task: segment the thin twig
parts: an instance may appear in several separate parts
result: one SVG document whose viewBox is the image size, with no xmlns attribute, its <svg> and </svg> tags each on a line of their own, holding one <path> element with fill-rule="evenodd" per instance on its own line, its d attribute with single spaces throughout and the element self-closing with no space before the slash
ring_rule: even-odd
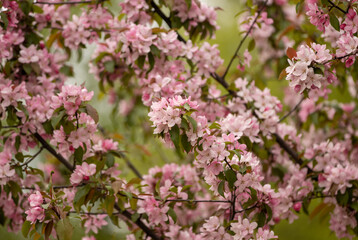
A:
<svg viewBox="0 0 358 240">
<path fill-rule="evenodd" d="M 75 170 L 74 169 L 74 168 L 61 154 L 57 153 L 55 149 L 51 147 L 41 135 L 37 133 L 34 133 L 33 136 L 41 143 L 43 147 L 47 150 L 57 159 L 63 164 L 64 164 L 67 169 L 71 171 Z"/>
<path fill-rule="evenodd" d="M 221 78 L 224 79 L 226 76 L 234 60 L 237 56 L 239 51 L 243 44 L 246 39 L 251 32 L 253 28 L 256 23 L 262 12 L 265 8 L 266 6 L 267 0 L 263 3 L 263 5 L 257 13 L 257 15 L 252 23 L 249 28 L 242 40 L 240 42 L 237 48 L 228 65 L 224 73 Z"/>
<path fill-rule="evenodd" d="M 301 163 L 302 165 L 303 161 L 298 157 L 298 155 L 277 133 L 273 133 L 274 136 L 276 141 L 282 149 L 286 152 L 293 158 L 296 163 Z M 229 85 L 225 80 L 225 78 L 226 74 L 225 74 L 221 77 L 215 72 L 211 73 L 210 72 L 211 78 L 212 77 L 229 92 L 229 94 L 235 97 L 237 96 L 236 92 L 232 91 L 234 90 L 229 89 Z M 170 22 L 170 19 L 166 18 L 164 19 L 165 15 L 163 16 L 158 13 L 163 19 L 164 21 L 166 21 Z M 263 10 L 266 4 L 267 0 L 266 0 L 263 7 L 261 11 Z M 309 172 L 313 172 L 311 169 L 306 166 L 307 167 Z M 178 33 L 178 38 L 180 41 L 180 36 Z M 248 109 L 247 105 L 246 108 Z M 152 4 L 153 6 L 153 1 Z"/>
<path fill-rule="evenodd" d="M 226 200 L 221 200 L 201 199 L 200 200 L 194 199 L 165 199 L 167 200 L 161 199 L 156 197 L 155 200 L 166 203 L 167 202 L 180 202 L 199 203 L 230 203 L 230 201 Z M 61 189 L 76 188 L 84 186 L 89 183 L 88 182 L 86 183 L 82 183 L 78 185 L 61 185 L 53 186 L 53 189 Z M 21 189 L 28 190 L 36 190 L 36 188 L 32 187 L 21 187 Z M 147 199 L 135 196 L 132 196 L 132 198 L 139 200 L 145 200 Z M 97 187 L 98 190 L 105 190 L 105 188 Z M 127 195 L 119 193 L 118 194 L 122 196 L 127 196 Z"/>
<path fill-rule="evenodd" d="M 1 126 L 0 129 L 3 128 L 3 129 L 16 128 L 20 127 L 22 125 L 15 125 L 11 126 Z"/>
<path fill-rule="evenodd" d="M 327 1 L 331 4 L 331 6 L 337 9 L 343 13 L 346 14 L 348 13 L 348 8 L 347 11 L 344 10 L 335 4 L 330 0 Z"/>
<path fill-rule="evenodd" d="M 164 201 L 167 202 L 185 202 L 202 203 L 230 203 L 230 201 L 226 200 L 203 200 L 187 199 L 168 199 Z"/>
<path fill-rule="evenodd" d="M 358 49 L 356 49 L 356 50 L 350 53 L 339 57 L 335 57 L 322 63 L 318 63 L 316 64 L 320 64 L 324 65 L 328 63 L 336 60 L 340 60 L 345 58 L 351 56 L 358 54 Z"/>
<path fill-rule="evenodd" d="M 137 168 L 133 165 L 126 155 L 122 152 L 118 152 L 118 154 L 122 157 L 120 158 L 124 159 L 127 165 L 133 172 L 138 178 L 143 179 L 142 175 L 141 174 Z M 106 131 L 102 126 L 98 124 L 97 127 L 99 131 L 100 131 L 103 136 L 107 136 Z"/>
<path fill-rule="evenodd" d="M 101 3 L 105 1 L 107 1 L 108 0 L 104 0 L 90 1 L 92 0 L 86 1 L 73 1 L 69 2 L 61 1 L 55 2 L 43 1 L 39 1 L 35 0 L 34 3 L 35 4 L 42 4 L 57 5 L 70 4 L 68 5 L 81 4 L 97 4 Z"/>
<path fill-rule="evenodd" d="M 63 164 L 64 164 L 66 168 L 72 172 L 75 171 L 73 167 L 62 155 L 57 153 L 54 148 L 51 147 L 38 133 L 34 133 L 33 135 L 42 145 L 47 150 Z M 143 230 L 148 236 L 152 237 L 152 239 L 156 240 L 160 240 L 163 238 L 161 237 L 160 237 L 151 229 L 146 225 L 142 222 L 140 218 L 138 218 L 135 222 L 135 224 Z M 127 210 L 122 210 L 117 203 L 114 206 L 117 211 L 121 212 L 122 215 L 128 219 L 128 220 L 133 222 L 132 217 L 132 213 L 131 213 Z"/>
<path fill-rule="evenodd" d="M 36 154 L 31 157 L 31 158 L 21 165 L 20 166 L 22 167 L 26 165 L 26 166 L 32 161 L 41 153 L 44 148 L 43 145 Z"/>
<path fill-rule="evenodd" d="M 232 167 L 228 162 L 226 159 L 226 158 L 225 156 L 224 160 L 229 167 L 230 169 L 234 171 Z"/>
<path fill-rule="evenodd" d="M 151 1 L 151 4 L 157 14 L 165 21 L 169 28 L 172 28 L 172 24 L 170 18 L 167 17 L 162 11 L 157 4 L 153 1 Z M 185 39 L 177 32 L 179 42 L 180 41 L 186 43 Z"/>
<path fill-rule="evenodd" d="M 303 98 L 305 97 L 301 98 L 301 100 L 295 105 L 293 109 L 283 116 L 278 122 L 279 123 L 281 123 L 283 121 L 295 111 L 297 110 L 297 109 L 303 101 L 305 98 Z"/>
</svg>

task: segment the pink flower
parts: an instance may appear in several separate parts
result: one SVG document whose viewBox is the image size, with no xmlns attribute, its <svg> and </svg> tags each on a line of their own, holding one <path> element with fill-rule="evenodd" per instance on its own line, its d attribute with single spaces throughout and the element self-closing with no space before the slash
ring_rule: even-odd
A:
<svg viewBox="0 0 358 240">
<path fill-rule="evenodd" d="M 99 229 L 108 224 L 104 219 L 108 215 L 102 214 L 94 216 L 87 216 L 86 222 L 85 222 L 84 226 L 86 230 L 86 234 L 90 232 L 91 231 L 95 232 L 93 233 L 98 233 L 98 229 Z"/>
<path fill-rule="evenodd" d="M 45 217 L 44 210 L 42 207 L 37 207 L 39 206 L 31 208 L 25 212 L 27 215 L 26 220 L 30 221 L 32 224 L 36 222 L 38 219 L 41 223 L 43 221 Z"/>
<path fill-rule="evenodd" d="M 24 63 L 38 62 L 40 59 L 42 57 L 40 52 L 38 51 L 37 50 L 35 45 L 31 45 L 27 48 L 21 45 L 20 47 L 21 49 L 20 53 L 19 62 Z"/>
<path fill-rule="evenodd" d="M 310 17 L 310 22 L 317 27 L 320 31 L 324 32 L 325 31 L 325 27 L 329 25 L 329 18 L 328 14 L 326 14 L 321 10 L 318 7 L 316 3 L 312 4 L 308 4 L 308 10 L 306 14 Z"/>
<path fill-rule="evenodd" d="M 29 203 L 31 207 L 41 206 L 43 203 L 43 198 L 40 192 L 38 191 L 34 192 L 36 193 L 30 195 L 28 199 Z"/>
<path fill-rule="evenodd" d="M 96 165 L 94 164 L 89 164 L 85 162 L 81 165 L 77 165 L 76 168 L 72 174 L 70 180 L 72 184 L 79 184 L 83 180 L 88 181 L 90 176 L 94 175 L 96 172 Z"/>
</svg>

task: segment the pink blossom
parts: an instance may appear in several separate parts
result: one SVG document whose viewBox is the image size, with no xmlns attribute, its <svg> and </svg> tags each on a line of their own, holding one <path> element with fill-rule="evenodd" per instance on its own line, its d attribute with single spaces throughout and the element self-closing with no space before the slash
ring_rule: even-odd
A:
<svg viewBox="0 0 358 240">
<path fill-rule="evenodd" d="M 89 164 L 85 162 L 84 161 L 82 165 L 77 165 L 76 168 L 72 174 L 70 180 L 72 184 L 78 184 L 83 180 L 87 181 L 88 180 L 90 179 L 88 178 L 96 173 L 96 165 L 94 164 Z"/>
<path fill-rule="evenodd" d="M 27 215 L 26 220 L 30 221 L 32 224 L 36 222 L 38 219 L 41 223 L 43 221 L 45 217 L 44 210 L 42 207 L 37 206 L 32 208 L 31 208 L 25 212 Z"/>
<path fill-rule="evenodd" d="M 41 206 L 43 203 L 43 199 L 42 194 L 38 191 L 34 192 L 36 193 L 30 195 L 28 199 L 29 202 L 31 207 Z"/>
</svg>

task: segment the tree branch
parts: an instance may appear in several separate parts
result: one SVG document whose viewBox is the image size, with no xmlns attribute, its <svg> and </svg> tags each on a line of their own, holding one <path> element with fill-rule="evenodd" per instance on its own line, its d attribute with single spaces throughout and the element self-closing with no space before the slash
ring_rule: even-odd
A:
<svg viewBox="0 0 358 240">
<path fill-rule="evenodd" d="M 36 154 L 31 157 L 31 158 L 21 165 L 20 166 L 22 167 L 26 165 L 26 166 L 32 161 L 41 153 L 44 148 L 43 145 Z"/>
<path fill-rule="evenodd" d="M 64 164 L 66 168 L 72 172 L 73 172 L 74 168 L 73 167 L 62 155 L 57 153 L 54 148 L 51 147 L 38 133 L 34 133 L 33 135 L 42 145 L 47 150 L 63 164 Z M 158 236 L 147 226 L 138 218 L 135 222 L 135 224 L 143 230 L 148 236 L 152 237 L 152 239 L 157 240 L 161 240 L 162 238 Z M 119 207 L 117 203 L 113 206 L 120 212 L 122 212 L 122 215 L 128 219 L 128 220 L 132 221 L 132 215 L 129 211 L 125 210 L 123 210 Z"/>
<path fill-rule="evenodd" d="M 274 135 L 277 143 L 278 143 L 280 147 L 290 155 L 296 163 L 302 164 L 303 163 L 302 159 L 299 158 L 297 153 L 276 133 L 271 134 Z M 229 85 L 225 80 L 226 75 L 228 71 L 227 68 L 223 76 L 221 77 L 215 72 L 211 73 L 210 75 L 221 85 L 229 92 L 229 94 L 235 97 L 237 96 L 235 92 L 229 89 Z M 159 14 L 158 10 L 159 11 L 161 12 L 161 11 L 157 5 L 152 1 L 152 5 L 156 10 L 156 11 L 163 19 L 163 20 L 167 22 L 168 26 L 171 26 L 171 22 L 169 18 L 168 18 L 163 14 Z M 258 17 L 266 6 L 267 0 L 264 3 L 264 4 L 260 10 L 259 14 L 255 17 L 254 23 L 256 22 Z M 240 42 L 238 48 L 239 50 L 242 44 L 241 42 Z M 252 31 L 253 24 L 252 24 L 249 30 Z M 309 168 L 308 167 L 308 172 L 312 172 L 313 171 Z M 178 33 L 178 38 L 181 42 L 180 38 L 180 35 Z M 249 34 L 248 30 L 247 36 Z M 242 41 L 246 39 L 246 38 L 240 41 Z M 236 54 L 236 52 L 234 56 L 235 58 Z M 230 67 L 231 63 L 228 67 Z"/>
<path fill-rule="evenodd" d="M 338 6 L 330 0 L 327 1 L 331 4 L 331 6 L 337 9 L 343 13 L 346 14 L 348 13 L 348 8 L 347 11 L 344 10 Z"/>
<path fill-rule="evenodd" d="M 301 98 L 301 100 L 295 105 L 293 109 L 292 109 L 279 120 L 278 123 L 281 123 L 283 121 L 295 111 L 297 110 L 297 109 L 303 101 L 305 98 L 303 98 L 305 97 Z"/>
<path fill-rule="evenodd" d="M 159 7 L 154 1 L 151 1 L 151 4 L 157 14 L 165 21 L 169 28 L 172 28 L 172 24 L 170 18 L 165 15 Z M 179 42 L 180 41 L 186 43 L 185 39 L 177 32 Z"/>
<path fill-rule="evenodd" d="M 122 152 L 116 152 L 122 157 L 120 158 L 124 159 L 127 165 L 134 173 L 138 178 L 143 179 L 142 175 L 141 174 L 137 168 L 133 165 L 126 155 Z M 97 128 L 101 133 L 102 135 L 106 137 L 106 131 L 102 126 L 98 124 L 97 127 Z"/>
<path fill-rule="evenodd" d="M 266 0 L 263 5 L 257 13 L 257 15 L 252 23 L 249 28 L 242 40 L 240 42 L 237 48 L 228 65 L 224 73 L 221 78 L 224 79 L 225 79 L 226 76 L 234 60 L 237 56 L 238 53 L 244 42 L 248 36 L 251 32 L 258 19 L 262 12 L 265 8 L 266 6 L 267 0 Z"/>
<path fill-rule="evenodd" d="M 36 133 L 34 133 L 33 136 L 42 144 L 43 148 L 45 148 L 47 150 L 56 158 L 64 165 L 65 165 L 66 168 L 72 172 L 74 169 L 74 167 L 60 154 L 56 152 L 54 148 L 52 148 L 40 134 Z"/>
<path fill-rule="evenodd" d="M 66 4 L 70 5 L 79 4 L 97 4 L 101 3 L 105 1 L 108 1 L 106 0 L 102 0 L 90 1 L 92 0 L 84 1 L 73 1 L 69 2 L 61 1 L 56 2 L 44 1 L 40 1 L 34 0 L 34 4 L 40 4 L 57 5 L 61 5 Z"/>
</svg>

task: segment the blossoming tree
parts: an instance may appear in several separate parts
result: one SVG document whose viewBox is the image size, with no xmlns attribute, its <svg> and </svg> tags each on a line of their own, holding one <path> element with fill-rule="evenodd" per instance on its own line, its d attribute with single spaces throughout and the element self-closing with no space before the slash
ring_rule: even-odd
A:
<svg viewBox="0 0 358 240">
<path fill-rule="evenodd" d="M 312 199 L 321 198 L 321 203 L 314 213 L 331 214 L 330 229 L 340 238 L 358 236 L 358 144 L 357 95 L 358 65 L 355 61 L 358 53 L 358 3 L 354 0 L 267 0 L 247 1 L 244 10 L 238 14 L 241 37 L 229 63 L 224 65 L 217 46 L 208 43 L 218 28 L 215 9 L 195 0 L 126 0 L 120 3 L 120 12 L 111 11 L 115 1 L 95 0 L 42 0 L 3 0 L 0 4 L 0 137 L 0 220 L 11 231 L 21 231 L 25 237 L 71 239 L 73 227 L 70 219 L 75 217 L 81 220 L 87 239 L 95 239 L 94 235 L 110 221 L 115 225 L 124 221 L 128 227 L 127 239 L 276 239 L 273 227 L 281 220 L 294 221 L 301 210 L 307 213 Z M 96 47 L 88 66 L 103 93 L 109 96 L 109 102 L 116 111 L 119 105 L 122 116 L 128 116 L 133 109 L 146 106 L 152 130 L 169 148 L 174 148 L 179 157 L 191 159 L 191 163 L 181 164 L 169 163 L 161 167 L 154 166 L 143 175 L 127 160 L 126 153 L 99 123 L 96 109 L 89 104 L 94 92 L 83 87 L 66 83 L 74 73 L 69 61 L 74 52 L 80 53 L 90 45 Z M 289 83 L 283 104 L 264 87 L 268 79 L 287 79 Z M 43 150 L 49 152 L 60 164 L 42 168 L 32 163 Z M 125 159 L 137 177 L 129 180 L 121 176 L 117 161 Z M 345 94 L 344 102 L 335 99 L 337 90 Z M 259 67 L 260 71 L 250 70 Z"/>
</svg>

